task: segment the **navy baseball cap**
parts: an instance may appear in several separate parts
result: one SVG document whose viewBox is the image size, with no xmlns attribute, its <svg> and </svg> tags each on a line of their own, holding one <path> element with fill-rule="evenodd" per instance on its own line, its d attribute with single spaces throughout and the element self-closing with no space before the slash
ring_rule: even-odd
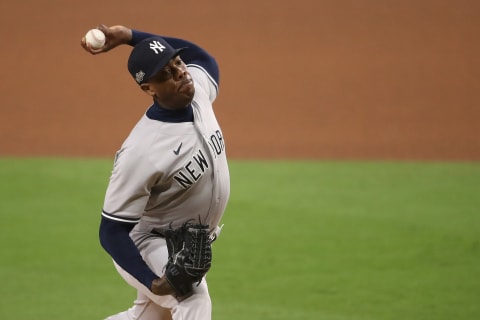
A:
<svg viewBox="0 0 480 320">
<path fill-rule="evenodd" d="M 142 42 L 137 43 L 131 52 L 128 61 L 128 70 L 138 84 L 142 84 L 146 82 L 160 71 L 164 66 L 168 64 L 170 60 L 181 52 L 184 48 L 175 49 L 162 38 L 160 37 L 153 37 L 140 41 Z"/>
</svg>

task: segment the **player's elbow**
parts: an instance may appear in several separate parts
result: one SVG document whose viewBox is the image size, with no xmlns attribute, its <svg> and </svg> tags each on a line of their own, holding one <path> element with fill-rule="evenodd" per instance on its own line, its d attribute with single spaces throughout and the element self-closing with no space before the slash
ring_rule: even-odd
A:
<svg viewBox="0 0 480 320">
<path fill-rule="evenodd" d="M 102 216 L 99 229 L 99 238 L 101 246 L 108 252 L 111 254 L 119 244 L 127 242 L 131 242 L 129 235 L 130 231 L 134 228 L 134 224 L 127 223 L 116 221 L 106 218 Z"/>
</svg>

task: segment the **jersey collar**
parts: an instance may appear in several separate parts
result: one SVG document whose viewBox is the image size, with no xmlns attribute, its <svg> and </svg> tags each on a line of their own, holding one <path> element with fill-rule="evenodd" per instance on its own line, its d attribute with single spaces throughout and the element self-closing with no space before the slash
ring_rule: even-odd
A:
<svg viewBox="0 0 480 320">
<path fill-rule="evenodd" d="M 176 123 L 189 122 L 193 122 L 194 119 L 193 114 L 193 109 L 190 103 L 186 108 L 178 110 L 172 110 L 161 107 L 158 103 L 154 101 L 154 102 L 146 112 L 146 116 L 150 119 L 165 122 Z"/>
</svg>

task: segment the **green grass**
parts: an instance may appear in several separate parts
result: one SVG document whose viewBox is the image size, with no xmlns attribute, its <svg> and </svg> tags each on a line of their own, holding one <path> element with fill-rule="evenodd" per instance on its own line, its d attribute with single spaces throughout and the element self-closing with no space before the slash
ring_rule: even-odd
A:
<svg viewBox="0 0 480 320">
<path fill-rule="evenodd" d="M 208 277 L 214 308 L 214 319 L 287 320 L 302 319 L 355 320 L 480 319 L 480 163 L 276 162 L 231 161 L 232 196 L 223 221 L 225 225 L 219 240 L 214 244 L 214 263 Z M 5 159 L 0 159 L 0 282 L 0 319 L 35 320 L 70 319 L 100 319 L 129 307 L 136 294 L 115 272 L 108 257 L 99 246 L 97 233 L 100 211 L 112 161 L 99 159 Z"/>
</svg>

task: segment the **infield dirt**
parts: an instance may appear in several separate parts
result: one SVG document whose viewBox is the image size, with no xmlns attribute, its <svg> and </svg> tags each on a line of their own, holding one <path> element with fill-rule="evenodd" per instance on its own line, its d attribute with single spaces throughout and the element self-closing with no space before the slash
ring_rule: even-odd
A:
<svg viewBox="0 0 480 320">
<path fill-rule="evenodd" d="M 480 161 L 480 43 L 478 39 L 480 2 L 464 0 L 454 1 L 419 0 L 413 1 L 326 1 L 310 0 L 288 1 L 201 1 L 163 2 L 150 0 L 141 2 L 97 1 L 7 1 L 0 2 L 0 34 L 2 38 L 0 117 L 0 155 L 21 155 L 112 156 L 151 100 L 136 87 L 125 67 L 130 48 L 126 46 L 104 55 L 90 56 L 78 44 L 85 31 L 99 24 L 121 24 L 142 30 L 189 39 L 202 45 L 217 57 L 221 70 L 221 90 L 215 107 L 227 141 L 228 152 L 232 158 L 380 159 L 460 160 Z"/>
</svg>

